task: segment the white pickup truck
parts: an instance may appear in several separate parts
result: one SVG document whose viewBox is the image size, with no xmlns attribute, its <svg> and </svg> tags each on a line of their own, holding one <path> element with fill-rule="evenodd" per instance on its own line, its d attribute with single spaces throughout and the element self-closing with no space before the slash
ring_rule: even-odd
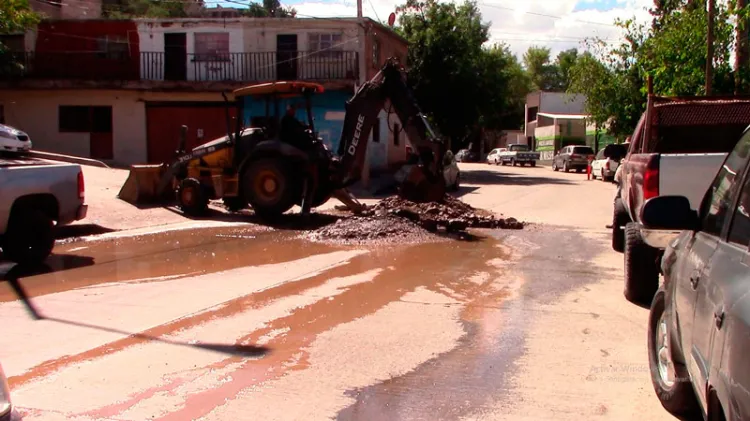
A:
<svg viewBox="0 0 750 421">
<path fill-rule="evenodd" d="M 83 173 L 81 167 L 76 164 L 61 163 L 26 157 L 6 158 L 0 156 L 0 245 L 4 258 L 20 264 L 34 265 L 43 262 L 51 252 L 55 241 L 54 225 L 60 226 L 85 218 L 87 211 Z"/>
<path fill-rule="evenodd" d="M 531 166 L 536 166 L 536 161 L 540 160 L 540 153 L 531 151 L 528 145 L 522 144 L 509 144 L 506 151 L 499 152 L 497 159 L 502 165 L 510 164 L 514 166 L 519 165 L 524 166 L 528 164 Z"/>
<path fill-rule="evenodd" d="M 628 300 L 639 303 L 649 303 L 658 287 L 661 259 L 666 242 L 648 236 L 664 234 L 645 230 L 641 223 L 641 211 L 645 202 L 657 196 L 683 196 L 688 198 L 693 209 L 699 209 L 704 195 L 728 154 L 734 147 L 741 134 L 750 123 L 750 100 L 730 100 L 715 98 L 665 98 L 650 96 L 648 108 L 637 125 L 627 154 L 621 165 L 619 192 L 614 203 L 612 230 L 612 248 L 624 254 L 625 295 Z"/>
</svg>

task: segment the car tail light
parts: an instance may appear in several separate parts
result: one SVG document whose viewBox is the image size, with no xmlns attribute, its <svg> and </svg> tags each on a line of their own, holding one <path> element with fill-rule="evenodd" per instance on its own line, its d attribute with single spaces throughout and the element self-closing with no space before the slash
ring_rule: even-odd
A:
<svg viewBox="0 0 750 421">
<path fill-rule="evenodd" d="M 577 158 L 580 157 L 576 154 L 571 154 L 570 158 Z"/>
<path fill-rule="evenodd" d="M 80 199 L 83 200 L 85 199 L 85 186 L 83 173 L 82 171 L 78 173 L 78 194 Z"/>
<path fill-rule="evenodd" d="M 644 201 L 654 197 L 659 196 L 659 163 L 658 156 L 654 156 L 648 163 L 644 174 L 643 185 L 643 191 Z"/>
<path fill-rule="evenodd" d="M 611 166 L 611 162 L 608 159 L 605 163 L 605 169 L 609 171 L 611 169 L 610 164 Z"/>
</svg>

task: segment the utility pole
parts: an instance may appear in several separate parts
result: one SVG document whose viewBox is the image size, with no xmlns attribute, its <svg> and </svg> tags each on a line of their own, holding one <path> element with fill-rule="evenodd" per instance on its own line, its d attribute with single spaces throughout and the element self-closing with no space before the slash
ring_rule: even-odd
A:
<svg viewBox="0 0 750 421">
<path fill-rule="evenodd" d="M 748 22 L 746 18 L 740 14 L 737 19 L 735 32 L 736 36 L 735 67 L 734 65 L 735 75 L 735 94 L 747 93 L 747 82 L 744 78 L 748 71 L 748 67 L 750 60 L 750 53 L 748 49 Z M 737 11 L 742 12 L 747 4 L 747 0 L 737 0 L 736 5 Z"/>
<path fill-rule="evenodd" d="M 363 11 L 362 0 L 357 0 L 357 18 L 362 18 L 363 16 Z"/>
<path fill-rule="evenodd" d="M 706 70 L 705 71 L 705 93 L 707 96 L 712 94 L 713 63 L 714 43 L 714 30 L 715 0 L 708 0 L 707 45 Z"/>
</svg>

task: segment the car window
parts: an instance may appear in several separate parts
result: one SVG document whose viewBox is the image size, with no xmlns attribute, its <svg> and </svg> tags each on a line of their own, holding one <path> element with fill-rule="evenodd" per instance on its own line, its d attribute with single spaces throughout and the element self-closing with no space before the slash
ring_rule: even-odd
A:
<svg viewBox="0 0 750 421">
<path fill-rule="evenodd" d="M 589 147 L 574 147 L 573 151 L 572 153 L 576 154 L 589 155 L 593 155 L 594 153 L 593 149 Z"/>
<path fill-rule="evenodd" d="M 746 179 L 734 214 L 728 236 L 728 241 L 745 247 L 750 244 L 750 179 Z"/>
<path fill-rule="evenodd" d="M 732 200 L 739 187 L 738 177 L 741 177 L 741 173 L 748 159 L 750 148 L 750 132 L 746 132 L 729 155 L 713 181 L 702 202 L 701 208 L 702 224 L 702 230 L 707 233 L 719 236 L 728 216 L 731 212 Z"/>
</svg>

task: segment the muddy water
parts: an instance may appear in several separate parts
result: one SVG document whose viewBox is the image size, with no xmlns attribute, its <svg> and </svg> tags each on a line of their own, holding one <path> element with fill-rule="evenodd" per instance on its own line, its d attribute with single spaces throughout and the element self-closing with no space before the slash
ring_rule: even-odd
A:
<svg viewBox="0 0 750 421">
<path fill-rule="evenodd" d="M 32 297 L 100 284 L 119 282 L 156 282 L 206 274 L 243 267 L 275 264 L 292 261 L 313 255 L 338 250 L 333 246 L 320 245 L 310 248 L 309 243 L 298 239 L 294 233 L 276 232 L 258 232 L 254 230 L 234 227 L 169 231 L 157 234 L 119 238 L 103 241 L 77 242 L 56 247 L 44 266 L 30 270 L 21 270 L 9 264 L 4 265 L 5 273 L 0 268 L 0 280 L 20 279 L 27 294 Z M 11 288 L 0 281 L 0 302 L 18 299 Z"/>
<path fill-rule="evenodd" d="M 471 240 L 365 248 L 367 252 L 317 274 L 234 299 L 208 311 L 183 318 L 85 352 L 42 364 L 10 381 L 16 387 L 54 373 L 67 366 L 94 361 L 157 338 L 168 338 L 188 329 L 217 320 L 229 319 L 253 310 L 262 310 L 274 303 L 321 288 L 330 280 L 372 274 L 372 280 L 352 284 L 333 295 L 295 308 L 286 315 L 269 321 L 259 329 L 248 331 L 239 326 L 230 340 L 239 345 L 262 344 L 271 351 L 260 358 L 250 358 L 246 355 L 230 356 L 210 365 L 211 370 L 223 370 L 231 381 L 186 396 L 184 404 L 163 419 L 195 419 L 234 399 L 244 390 L 275 380 L 292 371 L 303 371 L 311 365 L 309 351 L 317 336 L 339 326 L 372 314 L 419 288 L 448 295 L 463 307 L 461 315 L 466 334 L 454 350 L 419 367 L 414 372 L 385 383 L 349 392 L 357 403 L 339 414 L 341 419 L 397 419 L 404 415 L 398 408 L 404 404 L 431 419 L 437 419 L 443 410 L 436 402 L 459 395 L 469 407 L 479 405 L 501 385 L 496 380 L 504 371 L 508 349 L 522 349 L 515 334 L 503 331 L 503 316 L 499 309 L 513 286 L 502 282 L 503 273 L 491 262 L 507 257 L 501 241 L 485 233 Z M 146 236 L 88 243 L 79 241 L 57 249 L 49 272 L 21 278 L 24 288 L 31 297 L 104 283 L 127 282 L 160 282 L 243 267 L 285 263 L 342 249 L 334 246 L 311 243 L 298 239 L 295 233 L 253 232 L 235 228 L 178 231 Z M 104 405 L 88 415 L 114 417 L 128 406 Z M 14 300 L 14 296 L 0 284 L 0 300 Z M 468 279 L 477 274 L 485 274 L 482 281 L 473 282 Z"/>
</svg>

